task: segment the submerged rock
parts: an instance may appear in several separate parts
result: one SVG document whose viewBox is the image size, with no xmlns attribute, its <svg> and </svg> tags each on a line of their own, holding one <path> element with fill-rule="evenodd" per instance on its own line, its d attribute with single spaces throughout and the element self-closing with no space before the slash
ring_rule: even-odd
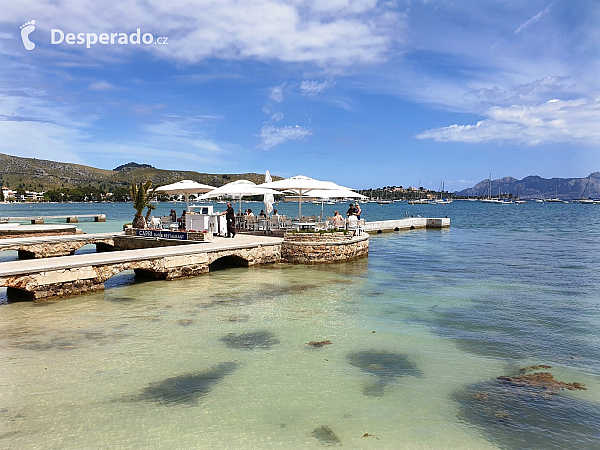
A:
<svg viewBox="0 0 600 450">
<path fill-rule="evenodd" d="M 310 341 L 307 345 L 311 346 L 315 348 L 320 348 L 326 345 L 330 345 L 333 343 L 329 340 L 324 340 L 326 341 Z"/>
<path fill-rule="evenodd" d="M 470 385 L 453 394 L 453 400 L 459 403 L 460 407 L 458 417 L 461 421 L 479 426 L 485 437 L 500 448 L 512 450 L 525 448 L 532 449 L 555 450 L 569 448 L 600 448 L 600 405 L 560 394 L 560 389 L 585 389 L 580 383 L 566 383 L 555 380 L 552 374 L 544 371 L 531 374 L 498 377 L 494 380 Z"/>
<path fill-rule="evenodd" d="M 257 332 L 242 333 L 240 334 L 230 333 L 220 339 L 224 343 L 231 348 L 246 349 L 262 348 L 263 349 L 269 348 L 280 342 L 275 336 L 274 334 L 268 331 L 255 331 Z"/>
<path fill-rule="evenodd" d="M 324 425 L 312 431 L 311 436 L 315 437 L 323 445 L 341 445 L 342 443 L 335 433 L 334 433 L 328 426 Z"/>
<path fill-rule="evenodd" d="M 423 376 L 421 372 L 413 362 L 412 363 L 406 355 L 384 351 L 371 350 L 367 351 L 355 352 L 348 355 L 348 360 L 350 364 L 368 373 L 376 376 L 377 380 L 373 383 L 368 385 L 363 388 L 363 394 L 369 396 L 374 396 L 379 397 L 383 396 L 385 388 L 387 385 L 395 382 L 397 378 L 412 376 L 418 377 Z"/>
<path fill-rule="evenodd" d="M 201 397 L 206 395 L 217 384 L 236 369 L 237 364 L 233 362 L 225 362 L 217 365 L 208 370 L 204 371 L 186 374 L 166 379 L 162 382 L 152 383 L 145 389 L 139 398 L 140 400 L 153 401 L 166 405 L 185 404 L 196 405 Z"/>
<path fill-rule="evenodd" d="M 555 394 L 562 389 L 567 389 L 571 391 L 578 390 L 583 391 L 587 390 L 585 384 L 577 383 L 564 383 L 566 382 L 556 380 L 550 372 L 538 372 L 527 374 L 525 373 L 533 370 L 544 369 L 550 369 L 553 367 L 551 366 L 542 365 L 536 366 L 531 366 L 520 368 L 521 375 L 507 376 L 498 377 L 498 380 L 504 383 L 516 386 L 533 388 L 541 390 L 550 394 Z"/>
</svg>

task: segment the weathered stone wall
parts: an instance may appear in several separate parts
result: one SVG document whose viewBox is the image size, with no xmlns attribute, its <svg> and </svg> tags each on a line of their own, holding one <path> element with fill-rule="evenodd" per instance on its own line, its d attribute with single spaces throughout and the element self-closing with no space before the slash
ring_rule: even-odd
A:
<svg viewBox="0 0 600 450">
<path fill-rule="evenodd" d="M 78 234 L 76 229 L 74 227 L 72 230 L 52 231 L 44 231 L 34 232 L 36 231 L 21 232 L 17 229 L 3 229 L 0 233 L 0 239 L 17 238 L 15 237 L 22 238 L 42 236 L 54 236 L 71 235 Z"/>
<path fill-rule="evenodd" d="M 18 290 L 29 294 L 29 299 L 38 300 L 70 296 L 104 289 L 104 282 L 113 276 L 125 270 L 135 270 L 137 275 L 168 280 L 199 275 L 209 272 L 209 265 L 218 259 L 229 256 L 233 256 L 247 261 L 249 265 L 277 262 L 281 260 L 281 245 L 266 245 L 244 249 L 236 249 L 161 257 L 152 259 L 75 267 L 67 269 L 59 269 L 38 273 L 0 278 L 0 286 L 7 286 L 13 291 Z"/>
<path fill-rule="evenodd" d="M 337 242 L 350 240 L 353 236 L 352 233 L 345 233 L 341 232 L 324 232 L 326 233 L 312 232 L 309 233 L 305 232 L 286 232 L 284 236 L 284 240 L 288 242 Z"/>
<path fill-rule="evenodd" d="M 296 233 L 282 244 L 262 245 L 246 248 L 239 248 L 160 257 L 130 261 L 105 259 L 103 263 L 91 264 L 85 266 L 51 270 L 23 275 L 7 276 L 0 279 L 0 286 L 8 286 L 12 292 L 16 290 L 28 293 L 31 299 L 38 300 L 69 296 L 104 289 L 104 282 L 113 276 L 125 270 L 135 270 L 137 275 L 169 280 L 184 277 L 194 276 L 206 273 L 210 270 L 210 265 L 221 258 L 233 257 L 250 265 L 282 262 L 309 264 L 347 260 L 368 254 L 369 236 L 365 234 L 355 237 L 350 237 L 341 233 L 308 235 L 314 239 L 307 240 L 304 233 Z M 139 242 L 153 240 L 135 238 Z M 123 238 L 116 236 L 115 243 Z"/>
<path fill-rule="evenodd" d="M 287 233 L 282 246 L 282 261 L 291 263 L 312 264 L 347 260 L 368 255 L 369 235 L 365 233 L 360 236 L 335 240 L 301 241 L 287 240 Z M 297 236 L 303 233 L 297 233 Z"/>
<path fill-rule="evenodd" d="M 75 251 L 87 244 L 93 244 L 100 245 L 103 250 L 112 249 L 114 245 L 113 237 L 109 238 L 104 238 L 89 240 L 80 240 L 57 242 L 50 242 L 35 244 L 17 244 L 1 247 L 0 251 L 7 250 L 17 250 L 19 259 L 32 259 L 52 257 L 62 256 L 66 256 L 71 254 Z"/>
<path fill-rule="evenodd" d="M 191 241 L 170 239 L 150 238 L 134 236 L 117 236 L 114 240 L 114 244 L 115 250 L 129 250 L 149 248 L 164 247 L 180 245 L 192 244 L 195 242 Z"/>
</svg>

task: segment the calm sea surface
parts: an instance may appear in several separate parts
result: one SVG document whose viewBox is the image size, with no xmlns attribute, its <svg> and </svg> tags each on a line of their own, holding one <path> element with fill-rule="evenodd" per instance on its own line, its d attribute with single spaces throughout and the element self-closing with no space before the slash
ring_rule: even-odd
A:
<svg viewBox="0 0 600 450">
<path fill-rule="evenodd" d="M 139 282 L 127 271 L 109 280 L 105 291 L 46 303 L 6 303 L 5 289 L 0 296 L 0 449 L 183 448 L 269 449 L 314 448 L 337 444 L 345 448 L 418 449 L 600 449 L 600 206 L 573 204 L 496 205 L 457 201 L 449 205 L 365 204 L 362 215 L 368 220 L 399 218 L 405 213 L 427 217 L 451 217 L 451 229 L 403 232 L 371 236 L 369 258 L 329 265 L 303 266 L 281 264 L 223 270 L 186 280 Z M 134 216 L 130 204 L 69 204 L 65 205 L 0 205 L 0 216 L 106 213 L 107 223 L 80 222 L 86 232 L 117 231 Z M 496 377 L 518 374 L 521 367 L 544 364 L 558 381 L 585 383 L 587 390 L 549 392 L 499 383 Z M 297 203 L 275 205 L 281 214 L 297 212 Z M 325 205 L 325 215 L 332 215 L 334 208 L 344 214 L 348 204 Z M 320 205 L 303 205 L 304 214 L 320 213 Z M 316 349 L 307 342 L 329 340 L 331 344 Z M 174 204 L 160 204 L 159 214 L 167 214 Z M 15 252 L 1 252 L 0 260 L 15 259 Z M 261 203 L 243 203 L 258 213 Z"/>
</svg>

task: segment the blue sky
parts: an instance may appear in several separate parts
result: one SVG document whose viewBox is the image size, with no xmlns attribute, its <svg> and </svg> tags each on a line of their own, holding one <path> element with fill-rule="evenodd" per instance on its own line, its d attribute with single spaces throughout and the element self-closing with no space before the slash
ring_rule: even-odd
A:
<svg viewBox="0 0 600 450">
<path fill-rule="evenodd" d="M 0 21 L 0 153 L 85 164 L 108 169 L 133 160 L 158 167 L 216 173 L 270 172 L 284 177 L 301 174 L 357 188 L 398 185 L 437 189 L 443 180 L 450 191 L 464 189 L 489 176 L 584 177 L 600 168 L 600 3 L 596 0 L 541 1 L 443 0 L 380 1 L 374 0 L 163 0 L 90 2 L 82 0 L 3 0 Z M 52 29 L 74 34 L 133 33 L 138 29 L 154 38 L 167 37 L 167 44 L 66 44 L 51 44 Z M 36 48 L 25 50 L 21 26 L 34 20 L 24 32 Z"/>
</svg>

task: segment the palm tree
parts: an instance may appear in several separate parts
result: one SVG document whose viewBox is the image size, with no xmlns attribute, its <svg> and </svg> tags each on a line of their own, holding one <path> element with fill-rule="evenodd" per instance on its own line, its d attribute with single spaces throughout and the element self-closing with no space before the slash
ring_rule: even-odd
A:
<svg viewBox="0 0 600 450">
<path fill-rule="evenodd" d="M 150 180 L 145 182 L 139 182 L 139 185 L 135 179 L 130 188 L 130 192 L 133 203 L 133 208 L 137 211 L 132 222 L 132 228 L 144 228 L 152 210 L 156 209 L 156 205 L 150 204 L 155 194 L 155 189 L 151 189 L 152 182 Z M 143 210 L 147 207 L 148 209 L 145 219 L 142 215 Z"/>
</svg>

